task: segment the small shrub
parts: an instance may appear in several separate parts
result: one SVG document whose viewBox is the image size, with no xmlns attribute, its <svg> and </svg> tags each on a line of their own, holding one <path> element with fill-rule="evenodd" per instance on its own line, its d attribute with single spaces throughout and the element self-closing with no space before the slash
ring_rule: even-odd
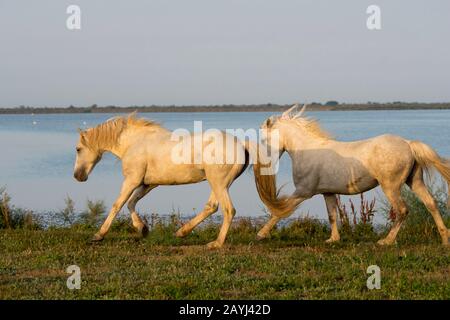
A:
<svg viewBox="0 0 450 320">
<path fill-rule="evenodd" d="M 64 199 L 65 204 L 65 208 L 61 211 L 61 214 L 64 225 L 68 226 L 72 225 L 75 221 L 75 204 L 73 200 L 68 196 Z"/>
<path fill-rule="evenodd" d="M 169 216 L 169 223 L 168 227 L 174 230 L 175 231 L 183 225 L 183 224 L 181 220 L 181 214 L 178 210 L 177 212 L 173 211 Z"/>
<path fill-rule="evenodd" d="M 296 244 L 301 244 L 305 245 L 314 241 L 318 242 L 322 242 L 328 237 L 330 233 L 330 229 L 327 223 L 324 223 L 317 219 L 308 216 L 299 218 L 292 221 L 278 230 L 274 230 L 272 238 L 284 241 L 295 241 Z"/>
<path fill-rule="evenodd" d="M 128 233 L 133 233 L 135 230 L 131 223 L 130 219 L 128 217 L 121 215 L 119 215 L 113 222 L 111 226 L 111 231 L 121 232 Z"/>
<path fill-rule="evenodd" d="M 226 240 L 230 243 L 250 243 L 254 241 L 256 236 L 257 231 L 263 226 L 255 219 L 248 217 L 235 217 Z M 215 235 L 212 232 L 212 238 L 217 235 L 218 229 L 219 231 L 220 225 L 215 224 L 217 225 L 214 231 Z"/>
<path fill-rule="evenodd" d="M 359 224 L 368 225 L 372 225 L 375 212 L 376 198 L 370 201 L 366 200 L 363 192 L 360 195 L 360 205 L 359 210 L 357 210 L 353 201 L 349 198 L 349 204 L 350 212 L 347 208 L 347 204 L 342 203 L 340 196 L 337 197 L 338 201 L 338 212 L 341 223 L 343 227 L 350 230 Z M 350 220 L 352 223 L 351 225 Z"/>
<path fill-rule="evenodd" d="M 11 197 L 7 193 L 4 188 L 0 188 L 0 229 L 17 229 L 21 228 L 32 229 L 41 229 L 41 225 L 34 216 L 32 211 L 19 208 L 17 208 L 11 204 Z"/>
<path fill-rule="evenodd" d="M 10 229 L 12 228 L 11 215 L 10 200 L 11 200 L 10 196 L 6 193 L 5 188 L 0 188 L 0 207 L 1 215 L 0 228 L 6 228 Z"/>
<path fill-rule="evenodd" d="M 373 224 L 373 220 L 375 213 L 376 200 L 375 198 L 370 201 L 365 199 L 364 193 L 360 193 L 360 200 L 359 211 L 352 200 L 350 198 L 347 205 L 342 202 L 340 197 L 338 195 L 338 212 L 341 224 L 341 236 L 343 240 L 356 241 L 373 241 L 378 237 Z"/>
<path fill-rule="evenodd" d="M 80 214 L 81 223 L 86 225 L 89 227 L 96 227 L 98 226 L 106 211 L 106 207 L 103 201 L 97 201 L 87 200 L 87 210 Z"/>
</svg>

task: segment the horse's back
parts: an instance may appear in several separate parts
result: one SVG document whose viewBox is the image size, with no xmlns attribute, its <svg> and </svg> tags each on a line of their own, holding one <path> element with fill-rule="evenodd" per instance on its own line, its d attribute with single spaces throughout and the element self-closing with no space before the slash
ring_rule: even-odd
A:
<svg viewBox="0 0 450 320">
<path fill-rule="evenodd" d="M 325 147 L 312 150 L 304 150 L 295 155 L 296 160 L 293 167 L 294 171 L 294 182 L 298 188 L 311 191 L 315 193 L 326 193 L 353 194 L 368 191 L 387 179 L 399 177 L 399 179 L 409 175 L 414 163 L 414 158 L 407 140 L 395 135 L 386 134 L 364 140 L 349 142 L 335 142 Z"/>
<path fill-rule="evenodd" d="M 408 177 L 415 163 L 415 159 L 408 141 L 402 137 L 390 134 L 384 134 L 369 140 L 367 147 L 367 152 L 364 156 L 364 161 L 368 169 L 371 173 L 382 185 L 384 180 L 385 181 L 397 180 L 402 181 Z"/>
</svg>

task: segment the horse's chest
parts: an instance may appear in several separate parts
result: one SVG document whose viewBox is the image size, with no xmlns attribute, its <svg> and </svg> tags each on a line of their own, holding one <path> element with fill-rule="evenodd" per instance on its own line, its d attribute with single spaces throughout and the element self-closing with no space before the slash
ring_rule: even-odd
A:
<svg viewBox="0 0 450 320">
<path fill-rule="evenodd" d="M 301 196 L 306 196 L 304 197 L 310 196 L 316 193 L 317 187 L 320 182 L 320 164 L 316 163 L 311 162 L 311 163 L 294 164 L 293 171 L 293 180 L 296 187 L 296 191 Z"/>
</svg>

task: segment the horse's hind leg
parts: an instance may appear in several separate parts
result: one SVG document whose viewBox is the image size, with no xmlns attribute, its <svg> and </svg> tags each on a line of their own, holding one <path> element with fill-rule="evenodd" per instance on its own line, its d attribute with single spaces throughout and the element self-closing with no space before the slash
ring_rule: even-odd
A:
<svg viewBox="0 0 450 320">
<path fill-rule="evenodd" d="M 148 234 L 148 227 L 142 220 L 137 213 L 135 208 L 138 201 L 142 199 L 146 194 L 156 187 L 156 185 L 143 185 L 135 190 L 128 202 L 127 206 L 130 212 L 132 220 L 133 225 L 137 232 L 144 237 Z"/>
<path fill-rule="evenodd" d="M 392 227 L 388 234 L 385 238 L 378 241 L 378 245 L 390 245 L 394 243 L 399 230 L 406 217 L 408 213 L 408 209 L 405 203 L 401 197 L 401 186 L 390 187 L 381 185 L 382 188 L 388 200 L 391 204 L 396 214 L 396 218 Z"/>
<path fill-rule="evenodd" d="M 269 220 L 260 230 L 257 234 L 256 240 L 262 240 L 269 237 L 270 233 L 273 228 L 282 218 L 272 215 Z M 297 205 L 306 200 L 310 198 L 296 198 Z"/>
<path fill-rule="evenodd" d="M 178 237 L 183 237 L 190 233 L 194 228 L 204 220 L 214 213 L 217 212 L 218 208 L 218 202 L 214 194 L 214 192 L 211 192 L 210 196 L 202 212 L 201 212 L 187 223 L 182 226 L 176 233 L 177 238 Z"/>
<path fill-rule="evenodd" d="M 325 194 L 323 195 L 325 200 L 328 213 L 329 220 L 331 227 L 331 237 L 325 242 L 329 243 L 337 241 L 341 240 L 340 239 L 340 237 L 337 225 L 337 216 L 338 204 L 337 199 L 335 194 Z"/>
<path fill-rule="evenodd" d="M 213 249 L 222 247 L 225 240 L 230 227 L 234 216 L 236 211 L 231 201 L 228 191 L 228 187 L 220 187 L 212 184 L 214 194 L 215 194 L 221 207 L 223 214 L 223 223 L 220 230 L 219 234 L 216 240 L 209 243 L 207 245 L 208 248 Z"/>
<path fill-rule="evenodd" d="M 441 237 L 443 246 L 449 244 L 450 231 L 445 225 L 442 218 L 435 200 L 429 192 L 423 180 L 423 170 L 419 167 L 415 169 L 410 181 L 408 183 L 412 190 L 420 199 L 424 204 L 428 210 L 431 214 L 435 222 Z"/>
<path fill-rule="evenodd" d="M 270 232 L 272 229 L 278 222 L 278 221 L 282 219 L 276 216 L 272 215 L 268 222 L 261 228 L 257 234 L 256 239 L 259 241 L 269 237 L 270 233 Z"/>
</svg>

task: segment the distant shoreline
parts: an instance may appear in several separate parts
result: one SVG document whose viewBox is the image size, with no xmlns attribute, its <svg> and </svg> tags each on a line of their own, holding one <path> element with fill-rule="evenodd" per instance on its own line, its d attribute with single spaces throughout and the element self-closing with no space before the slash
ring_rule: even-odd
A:
<svg viewBox="0 0 450 320">
<path fill-rule="evenodd" d="M 280 112 L 285 110 L 292 105 L 264 104 L 258 105 L 223 105 L 201 106 L 130 106 L 126 107 L 110 106 L 105 106 L 101 107 L 96 105 L 88 107 L 58 107 L 54 108 L 40 107 L 25 107 L 23 106 L 15 108 L 0 108 L 0 114 L 63 114 L 86 113 L 127 113 L 135 111 L 143 113 L 157 113 L 180 112 Z M 409 103 L 395 102 L 393 103 L 379 103 L 357 104 L 338 104 L 334 105 L 318 104 L 313 103 L 309 105 L 309 111 L 365 111 L 388 110 L 446 110 L 450 109 L 450 103 Z"/>
</svg>

